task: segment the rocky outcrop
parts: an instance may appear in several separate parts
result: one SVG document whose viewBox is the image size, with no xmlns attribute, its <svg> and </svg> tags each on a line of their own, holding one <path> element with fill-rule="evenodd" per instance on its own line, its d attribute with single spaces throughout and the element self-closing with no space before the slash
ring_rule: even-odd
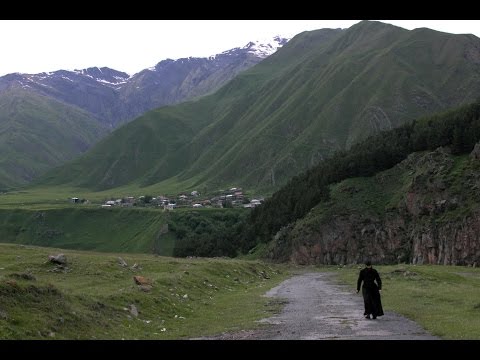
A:
<svg viewBox="0 0 480 360">
<path fill-rule="evenodd" d="M 119 257 L 118 258 L 118 264 L 123 267 L 128 267 L 128 264 L 127 263 L 123 258 Z"/>
<path fill-rule="evenodd" d="M 407 231 L 404 220 L 400 217 L 393 217 L 383 220 L 373 217 L 354 214 L 348 216 L 338 216 L 328 224 L 319 228 L 319 232 L 313 232 L 309 237 L 305 237 L 303 242 L 296 245 L 291 258 L 293 262 L 301 264 L 338 264 L 359 263 L 369 259 L 377 263 L 392 263 L 409 261 L 411 251 L 411 246 L 405 235 Z M 299 234 L 295 234 L 297 239 Z"/>
<path fill-rule="evenodd" d="M 48 261 L 56 264 L 65 265 L 67 262 L 66 256 L 63 254 L 58 254 L 56 255 L 49 255 L 48 260 Z"/>
<path fill-rule="evenodd" d="M 470 159 L 471 158 L 475 160 L 480 160 L 480 143 L 477 143 L 474 148 L 470 155 Z"/>
<path fill-rule="evenodd" d="M 412 263 L 417 264 L 431 264 L 454 265 L 472 265 L 476 263 L 480 260 L 480 212 L 476 212 L 470 216 L 466 217 L 461 221 L 437 225 L 413 227 L 411 237 L 413 246 L 412 259 Z"/>
<path fill-rule="evenodd" d="M 321 231 L 305 238 L 303 242 L 295 247 L 290 259 L 294 262 L 300 264 L 336 264 L 363 263 L 366 259 L 370 259 L 375 263 L 389 264 L 398 263 L 457 265 L 472 265 L 480 261 L 480 213 L 476 213 L 460 222 L 455 222 L 438 225 L 419 225 L 414 222 L 406 224 L 404 219 L 399 216 L 392 219 L 381 221 L 377 219 L 367 218 L 362 219 L 356 216 L 340 217 L 330 224 L 322 227 Z"/>
<path fill-rule="evenodd" d="M 389 264 L 398 263 L 457 265 L 474 265 L 480 263 L 480 172 L 478 167 L 476 154 L 480 148 L 477 144 L 469 159 L 463 161 L 460 166 L 455 162 L 460 160 L 452 156 L 448 150 L 440 148 L 432 152 L 424 154 L 413 154 L 394 168 L 376 175 L 376 182 L 384 182 L 389 178 L 396 178 L 398 188 L 391 192 L 397 196 L 402 194 L 396 204 L 381 214 L 375 214 L 367 208 L 330 215 L 310 215 L 309 221 L 286 227 L 277 234 L 270 249 L 270 257 L 279 260 L 288 260 L 300 264 L 337 264 L 362 263 L 369 258 L 375 263 Z M 287 254 L 280 255 L 279 248 L 289 249 Z M 358 191 L 349 194 L 353 202 Z"/>
</svg>

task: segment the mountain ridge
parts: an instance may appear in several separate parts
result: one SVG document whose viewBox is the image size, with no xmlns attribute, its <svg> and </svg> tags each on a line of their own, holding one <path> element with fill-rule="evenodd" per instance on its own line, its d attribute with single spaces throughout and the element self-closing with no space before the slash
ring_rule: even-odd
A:
<svg viewBox="0 0 480 360">
<path fill-rule="evenodd" d="M 212 58 L 186 58 L 174 60 L 161 60 L 153 69 L 146 69 L 136 74 L 132 75 L 106 67 L 91 67 L 86 69 L 62 70 L 32 74 L 13 73 L 0 77 L 0 99 L 7 107 L 12 103 L 9 98 L 13 91 L 24 91 L 25 97 L 35 97 L 30 103 L 32 107 L 41 99 L 50 98 L 49 104 L 56 104 L 57 108 L 43 107 L 41 112 L 49 108 L 52 112 L 51 116 L 55 117 L 59 109 L 67 113 L 84 114 L 97 123 L 94 127 L 84 126 L 94 132 L 88 138 L 98 140 L 117 127 L 150 109 L 182 101 L 194 97 L 198 98 L 214 90 L 242 71 L 263 60 L 267 53 L 252 54 L 258 44 L 252 44 L 228 50 Z M 21 146 L 12 143 L 8 151 L 9 165 L 3 169 L 0 164 L 0 188 L 10 188 L 24 185 L 53 166 L 57 166 L 63 163 L 60 159 L 69 160 L 87 150 L 95 141 L 82 142 L 86 146 L 72 147 L 63 141 L 57 141 L 57 160 L 47 161 L 42 165 L 35 160 L 38 156 L 30 151 L 31 146 Z M 37 118 L 34 109 L 22 108 L 29 117 L 30 125 L 46 121 L 46 114 L 41 118 Z M 36 147 L 41 152 L 47 150 L 41 145 L 48 133 L 38 131 L 44 135 L 29 137 L 31 141 L 36 141 Z M 10 114 L 20 110 L 4 108 L 0 115 L 0 128 L 3 121 L 8 123 Z M 274 42 L 279 47 L 288 40 L 278 37 Z M 67 129 L 61 130 L 66 138 L 76 137 L 73 133 L 69 135 Z M 15 169 L 15 158 L 19 159 L 18 164 L 22 163 L 21 168 Z M 270 44 L 269 50 L 273 52 L 277 49 Z M 75 154 L 69 153 L 73 149 L 78 149 Z M 54 132 L 58 130 L 50 127 L 50 131 Z M 4 127 L 4 131 L 8 131 L 9 127 Z M 54 141 L 49 146 L 56 146 Z M 64 126 L 58 122 L 57 127 Z M 68 156 L 61 155 L 68 152 Z"/>
<path fill-rule="evenodd" d="M 0 94 L 5 89 L 15 84 L 34 90 L 90 112 L 101 122 L 107 123 L 109 127 L 115 127 L 151 109 L 180 102 L 189 98 L 201 96 L 214 90 L 241 71 L 255 64 L 269 56 L 286 43 L 288 39 L 276 35 L 272 42 L 265 44 L 250 41 L 246 46 L 233 48 L 209 57 L 192 57 L 173 59 L 168 58 L 160 61 L 154 66 L 140 71 L 132 75 L 107 67 L 90 67 L 85 69 L 59 70 L 35 74 L 13 73 L 0 77 Z M 197 75 L 189 89 L 182 88 L 173 93 L 170 88 L 162 89 L 162 82 L 169 82 L 172 88 L 180 87 L 189 81 L 188 76 L 191 71 Z M 222 75 L 208 81 L 207 77 L 211 77 L 224 68 L 228 69 Z M 152 100 L 140 105 L 133 104 L 140 98 L 146 98 Z M 203 87 L 190 93 L 197 83 L 196 82 L 204 81 Z M 90 104 L 93 97 L 99 97 L 101 101 Z M 136 99 L 131 100 L 132 96 Z"/>
<path fill-rule="evenodd" d="M 61 164 L 74 158 L 77 154 L 85 151 L 108 131 L 86 112 L 80 109 L 67 106 L 61 102 L 20 87 L 10 87 L 0 99 L 0 188 L 6 188 L 30 181 L 50 168 Z M 57 151 L 60 146 L 63 151 Z"/>
<path fill-rule="evenodd" d="M 74 163 L 77 168 L 87 167 L 102 175 L 109 169 L 109 176 L 98 177 L 72 173 L 73 165 L 50 174 L 47 183 L 63 183 L 99 190 L 134 184 L 139 188 L 155 185 L 157 189 L 175 182 L 181 190 L 196 187 L 219 188 L 238 185 L 268 193 L 279 187 L 291 178 L 341 149 L 347 149 L 371 134 L 397 127 L 416 118 L 475 100 L 480 90 L 480 65 L 476 60 L 480 53 L 480 38 L 420 30 L 409 31 L 389 24 L 365 21 L 344 30 L 322 29 L 297 35 L 278 51 L 257 65 L 240 74 L 214 93 L 199 100 L 156 110 L 129 124 L 131 131 L 143 127 L 153 128 L 174 118 L 188 127 L 192 135 L 185 144 L 172 144 L 171 151 L 154 158 L 148 146 L 137 146 L 137 151 L 149 159 L 147 169 L 124 182 L 117 177 L 113 159 L 102 162 L 103 151 L 109 146 L 116 153 L 127 153 L 127 148 L 117 144 L 130 144 L 134 139 L 123 132 L 100 150 L 93 149 L 89 156 L 101 159 L 96 162 L 83 158 Z M 176 133 L 162 133 L 157 130 L 158 141 L 167 136 L 178 137 Z M 122 161 L 122 167 L 129 169 L 128 161 Z M 193 124 L 204 124 L 201 129 Z"/>
</svg>

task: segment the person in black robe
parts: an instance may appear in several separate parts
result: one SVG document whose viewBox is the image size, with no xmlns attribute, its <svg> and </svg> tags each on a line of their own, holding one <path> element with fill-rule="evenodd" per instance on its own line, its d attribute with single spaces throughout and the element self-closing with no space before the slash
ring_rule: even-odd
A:
<svg viewBox="0 0 480 360">
<path fill-rule="evenodd" d="M 375 319 L 379 316 L 383 316 L 384 314 L 382 306 L 381 301 L 380 293 L 382 288 L 382 282 L 380 277 L 377 271 L 373 269 L 370 261 L 365 262 L 366 267 L 360 271 L 357 283 L 357 294 L 360 290 L 361 285 L 363 281 L 362 292 L 364 300 L 364 309 L 365 307 L 364 315 L 366 319 Z"/>
</svg>

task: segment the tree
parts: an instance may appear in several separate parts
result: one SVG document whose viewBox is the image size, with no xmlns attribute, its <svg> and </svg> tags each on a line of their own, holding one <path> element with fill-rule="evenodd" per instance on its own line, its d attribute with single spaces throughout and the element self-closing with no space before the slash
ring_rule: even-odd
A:
<svg viewBox="0 0 480 360">
<path fill-rule="evenodd" d="M 143 201 L 146 205 L 147 204 L 151 203 L 153 197 L 150 195 L 145 195 L 143 199 Z"/>
</svg>

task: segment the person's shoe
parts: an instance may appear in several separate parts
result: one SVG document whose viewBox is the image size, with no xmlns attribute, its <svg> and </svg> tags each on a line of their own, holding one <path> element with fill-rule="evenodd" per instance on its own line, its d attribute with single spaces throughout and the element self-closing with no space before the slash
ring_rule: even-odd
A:
<svg viewBox="0 0 480 360">
<path fill-rule="evenodd" d="M 377 316 L 372 316 L 372 319 L 377 319 Z"/>
<path fill-rule="evenodd" d="M 371 319 L 369 314 L 365 315 L 365 318 L 367 319 Z"/>
</svg>

